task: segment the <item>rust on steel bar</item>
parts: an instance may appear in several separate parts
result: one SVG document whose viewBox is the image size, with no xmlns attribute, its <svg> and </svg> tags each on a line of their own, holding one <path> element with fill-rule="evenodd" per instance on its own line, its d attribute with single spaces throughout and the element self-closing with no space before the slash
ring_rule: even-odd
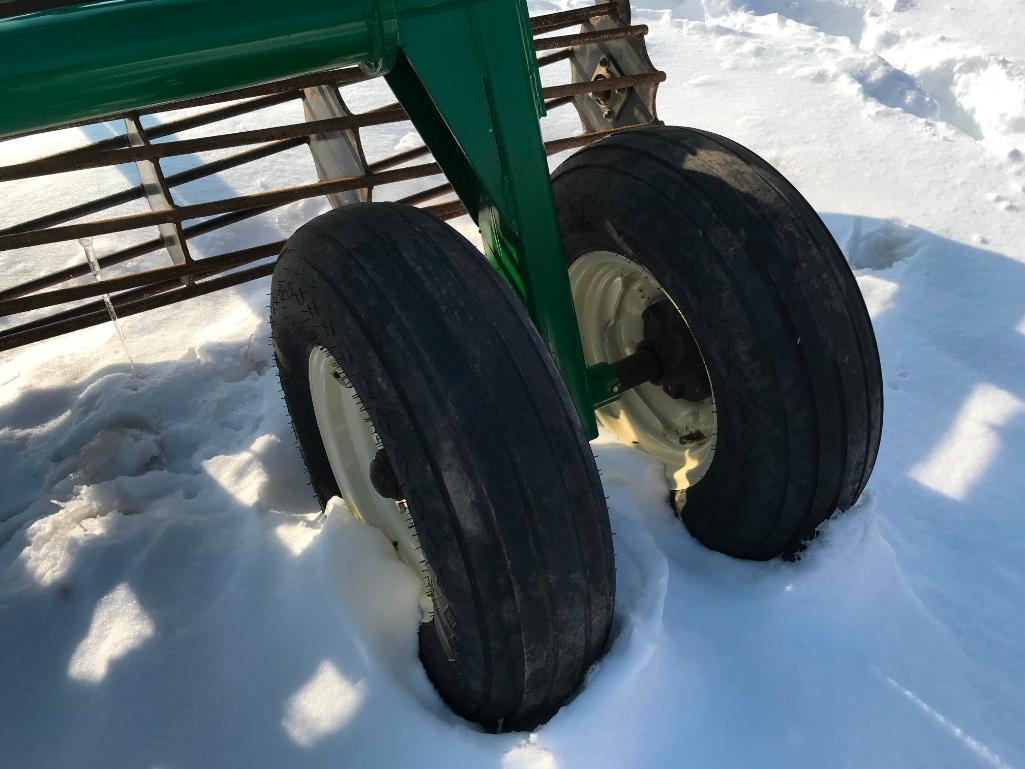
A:
<svg viewBox="0 0 1025 769">
<path fill-rule="evenodd" d="M 408 205 L 416 205 L 443 195 L 453 193 L 453 186 L 449 183 L 445 183 L 407 196 L 395 202 Z"/>
<path fill-rule="evenodd" d="M 573 96 L 564 96 L 554 99 L 550 99 L 545 102 L 546 111 L 551 111 L 557 108 L 573 103 Z"/>
<path fill-rule="evenodd" d="M 76 156 L 69 164 L 65 158 L 35 160 L 13 165 L 0 166 L 0 181 L 7 181 L 69 171 L 148 160 L 153 161 L 166 157 L 236 147 L 321 133 L 326 133 L 402 121 L 407 117 L 402 109 L 389 110 L 285 125 L 161 143 L 146 146 L 107 150 Z"/>
<path fill-rule="evenodd" d="M 531 29 L 535 35 L 571 26 L 588 21 L 592 18 L 619 14 L 615 2 L 605 2 L 582 8 L 542 15 L 531 18 Z"/>
<path fill-rule="evenodd" d="M 568 48 L 548 54 L 537 58 L 539 69 L 558 62 L 570 59 L 573 54 L 573 50 Z"/>
<path fill-rule="evenodd" d="M 142 135 L 148 140 L 160 138 L 260 110 L 295 99 L 300 98 L 301 91 L 289 91 L 251 99 L 230 104 L 216 109 L 143 128 Z M 127 135 L 124 134 L 53 154 L 39 159 L 72 158 L 107 149 L 123 149 L 131 146 Z M 115 121 L 124 116 L 110 116 L 110 121 Z"/>
<path fill-rule="evenodd" d="M 0 235 L 0 249 L 14 249 L 146 227 L 267 206 L 277 206 L 331 192 L 378 186 L 436 175 L 442 172 L 436 163 L 427 163 L 391 171 L 375 171 L 363 176 L 319 182 L 278 190 L 178 207 L 171 211 L 156 211 L 27 232 L 20 232 Z M 546 153 L 552 154 L 583 145 L 624 129 L 609 129 L 545 142 Z M 427 154 L 427 147 L 411 149 L 399 155 Z M 396 155 L 379 162 L 393 161 L 400 156 Z M 604 83 L 615 83 L 612 78 Z"/>
<path fill-rule="evenodd" d="M 274 204 L 279 205 L 334 192 L 387 184 L 441 174 L 441 169 L 435 162 L 400 169 L 355 177 L 318 182 L 282 189 L 179 207 L 166 211 L 155 211 L 75 224 L 28 232 L 0 236 L 0 251 L 87 237 L 187 220 Z"/>
<path fill-rule="evenodd" d="M 534 39 L 535 49 L 539 51 L 558 49 L 621 39 L 643 37 L 648 33 L 648 27 L 644 25 L 636 25 L 618 28 L 614 28 L 567 35 Z"/>
<path fill-rule="evenodd" d="M 96 315 L 102 322 L 111 320 L 104 300 L 99 300 L 61 311 L 33 321 L 27 322 L 0 332 L 0 344 L 9 335 L 20 335 L 42 329 L 67 328 L 67 324 Z M 117 295 L 119 301 L 134 300 L 167 292 L 182 287 L 181 280 L 173 279 L 126 291 Z M 57 331 L 51 335 L 56 335 L 65 332 Z"/>
<path fill-rule="evenodd" d="M 315 73 L 288 78 L 204 96 L 170 102 L 152 106 L 147 110 L 147 114 L 190 108 L 267 95 L 272 95 L 284 90 L 300 91 L 304 88 L 325 85 L 345 86 L 363 82 L 369 79 L 362 71 L 354 67 L 320 71 Z M 78 127 L 117 120 L 123 116 L 124 112 L 115 112 L 92 118 L 74 121 L 35 130 L 18 132 L 4 136 L 4 140 L 26 135 Z"/>
<path fill-rule="evenodd" d="M 23 222 L 4 229 L 0 230 L 0 236 L 11 234 L 40 230 L 57 225 L 122 204 L 141 198 L 145 194 L 142 185 L 138 185 L 133 188 L 99 198 Z"/>
<path fill-rule="evenodd" d="M 546 150 L 548 154 L 555 154 L 570 149 L 581 147 L 608 136 L 633 128 L 649 125 L 660 125 L 662 121 L 645 121 L 627 126 L 617 127 L 546 142 Z"/>
<path fill-rule="evenodd" d="M 196 166 L 166 177 L 167 185 L 172 188 L 306 144 L 306 136 L 293 139 L 270 143 L 214 161 Z M 141 184 L 132 188 L 49 214 L 0 230 L 0 236 L 14 233 L 47 228 L 140 198 L 145 194 Z"/>
<path fill-rule="evenodd" d="M 383 171 L 414 159 L 419 158 L 431 153 L 429 149 L 425 144 L 420 146 L 392 155 L 369 165 L 369 170 L 373 173 Z"/>
<path fill-rule="evenodd" d="M 544 89 L 545 98 L 554 98 L 599 92 L 620 90 L 638 85 L 664 82 L 666 78 L 666 73 L 661 71 L 652 72 L 620 77 L 550 86 Z"/>
<path fill-rule="evenodd" d="M 145 129 L 147 139 L 159 138 L 253 112 L 301 98 L 301 91 L 288 90 L 283 92 L 242 101 L 175 120 L 157 124 Z"/>
<path fill-rule="evenodd" d="M 273 272 L 274 262 L 269 263 L 219 277 L 197 282 L 189 286 L 162 291 L 154 295 L 142 295 L 129 301 L 112 296 L 111 301 L 118 317 L 125 317 L 168 305 L 268 276 Z M 9 349 L 56 336 L 72 331 L 109 322 L 110 318 L 105 305 L 101 302 L 98 307 L 85 316 L 77 316 L 27 328 L 28 324 L 10 329 L 0 334 L 0 352 Z M 172 286 L 176 282 L 168 281 Z"/>
<path fill-rule="evenodd" d="M 0 292 L 0 301 L 27 295 L 39 290 L 90 274 L 91 268 L 86 262 L 24 282 Z M 184 228 L 187 238 L 194 238 L 272 210 L 279 206 L 266 206 L 211 218 Z M 154 238 L 98 258 L 97 262 L 101 269 L 123 263 L 158 250 L 164 246 L 161 238 Z"/>
<path fill-rule="evenodd" d="M 146 147 L 106 150 L 78 157 L 69 168 L 56 159 L 43 159 L 0 167 L 0 182 L 67 171 L 133 162 L 140 160 L 154 160 L 165 157 L 240 146 L 262 142 L 398 122 L 406 119 L 405 111 L 396 107 L 356 115 L 218 135 L 156 144 Z M 545 87 L 543 93 L 546 99 L 603 91 L 618 90 L 638 85 L 663 82 L 667 76 L 663 71 L 628 76 Z"/>
<path fill-rule="evenodd" d="M 11 314 L 112 294 L 119 316 L 163 306 L 270 274 L 273 262 L 215 278 L 211 276 L 274 256 L 281 246 L 280 242 L 193 262 L 41 293 L 34 292 L 89 273 L 88 265 L 77 265 L 0 292 L 0 312 Z M 211 217 L 179 230 L 187 239 L 304 198 L 320 196 L 328 191 L 377 186 L 441 173 L 434 163 L 390 170 L 432 153 L 423 145 L 371 163 L 365 176 L 334 180 L 177 208 L 169 219 L 179 227 L 188 218 Z M 166 103 L 153 112 L 248 99 L 142 129 L 148 140 L 207 125 L 296 98 L 301 84 L 347 84 L 367 79 L 360 71 L 336 69 L 188 100 Z M 262 138 L 268 144 L 165 177 L 166 189 L 306 143 L 312 133 L 341 129 L 327 121 L 152 144 L 153 157 L 140 158 L 159 162 L 158 158 L 260 142 L 260 131 L 295 130 L 289 138 Z M 55 241 L 93 230 L 98 234 L 160 224 L 167 211 L 110 219 L 26 232 L 44 221 L 51 223 L 73 211 L 81 212 L 61 222 L 101 210 L 100 201 L 137 199 L 143 191 L 138 187 L 0 231 L 0 248 L 24 247 L 2 236 L 17 234 L 37 238 L 40 243 Z M 110 320 L 104 304 L 97 300 L 0 333 L 0 350 Z M 537 58 L 541 68 L 571 58 L 572 47 L 641 36 L 648 30 L 642 25 L 546 37 L 534 41 L 538 51 L 553 51 Z M 572 103 L 576 96 L 664 81 L 664 73 L 657 72 L 606 80 L 547 87 L 543 90 L 548 110 Z M 42 159 L 49 162 L 63 155 L 87 159 L 86 168 L 140 160 L 126 151 L 127 137 L 119 136 Z M 532 19 L 534 35 L 545 34 L 602 16 L 617 15 L 618 2 L 609 2 Z M 548 155 L 578 147 L 624 129 L 614 128 L 544 142 Z M 101 257 L 100 266 L 114 265 L 160 249 L 163 242 L 156 238 Z M 345 120 L 367 120 L 366 125 L 407 120 L 405 112 L 394 103 Z M 467 213 L 460 200 L 449 199 L 423 208 L 440 219 L 450 219 Z M 406 196 L 401 202 L 418 204 L 451 194 L 453 188 L 446 182 Z M 10 171 L 39 161 L 0 168 L 0 181 Z M 181 286 L 185 271 L 196 281 L 190 286 Z M 126 115 L 120 114 L 79 122 L 84 124 Z"/>
<path fill-rule="evenodd" d="M 309 137 L 296 137 L 265 144 L 218 160 L 207 162 L 171 175 L 167 177 L 168 185 L 173 188 L 214 174 L 295 148 L 305 145 Z"/>
<path fill-rule="evenodd" d="M 356 67 L 326 70 L 232 90 L 210 95 L 169 102 L 151 107 L 147 110 L 150 114 L 209 105 L 253 97 L 274 95 L 282 91 L 300 91 L 306 88 L 321 85 L 345 86 L 367 81 L 369 77 Z M 118 112 L 99 121 L 109 120 L 118 117 Z"/>
<path fill-rule="evenodd" d="M 151 212 L 38 230 L 0 235 L 0 249 L 13 249 L 151 226 L 270 205 L 276 206 L 331 192 L 378 186 L 440 174 L 441 170 L 436 163 L 427 163 L 396 170 L 375 172 L 358 177 L 318 182 L 279 190 L 179 207 L 172 211 Z M 573 147 L 579 147 L 623 129 L 617 128 L 583 134 L 565 139 L 545 141 L 546 152 L 551 155 Z M 426 154 L 427 147 L 406 151 L 403 155 L 415 153 Z M 400 156 L 396 155 L 379 163 L 391 162 Z M 604 83 L 615 83 L 613 78 Z"/>
<path fill-rule="evenodd" d="M 548 99 L 544 102 L 546 111 L 549 111 L 563 106 L 572 103 L 572 97 L 560 96 L 560 97 Z"/>
<path fill-rule="evenodd" d="M 143 129 L 145 137 L 150 140 L 167 136 L 280 104 L 300 97 L 301 91 L 289 91 L 239 102 L 198 114 L 154 125 Z M 85 145 L 49 155 L 37 160 L 50 160 L 56 158 L 69 158 L 107 149 L 121 149 L 131 146 L 127 136 L 123 134 Z M 117 120 L 124 116 L 113 116 L 111 120 Z"/>
<path fill-rule="evenodd" d="M 399 102 L 390 102 L 390 103 L 371 109 L 364 113 L 365 115 L 374 114 L 386 111 L 403 109 Z M 553 57 L 558 57 L 558 60 L 566 59 L 570 58 L 572 54 L 572 50 L 563 50 L 550 55 Z M 549 105 L 546 102 L 546 109 Z M 408 119 L 408 114 L 405 119 Z M 539 59 L 539 65 L 541 60 Z"/>
<path fill-rule="evenodd" d="M 71 321 L 94 312 L 104 315 L 109 319 L 105 301 L 101 300 L 78 306 L 10 328 L 0 333 L 0 338 L 7 334 L 41 328 L 58 322 Z M 182 282 L 177 277 L 148 283 L 140 287 L 119 293 L 111 297 L 116 308 L 120 303 L 137 300 L 182 287 Z M 280 243 L 272 243 L 227 254 L 233 258 L 241 258 L 246 254 L 251 252 L 256 255 L 250 262 L 275 256 L 277 252 L 273 249 Z M 218 268 L 208 267 L 201 270 L 204 276 L 219 274 L 235 267 L 232 266 Z M 210 262 L 217 257 L 212 257 L 201 261 Z"/>
<path fill-rule="evenodd" d="M 301 97 L 301 91 L 291 90 L 272 93 L 265 96 L 244 100 L 198 114 L 154 125 L 143 129 L 146 139 L 156 139 L 260 110 Z M 104 150 L 129 148 L 129 141 L 127 135 L 119 135 L 42 157 L 38 161 L 53 161 L 59 158 L 73 158 Z M 571 49 L 567 48 L 538 58 L 538 66 L 543 67 L 570 59 L 573 53 Z M 328 82 L 316 84 L 345 85 L 356 81 L 356 75 L 343 78 L 329 78 Z M 194 105 L 181 102 L 170 105 L 166 105 L 153 113 Z M 393 103 L 369 111 L 373 113 L 399 108 L 398 103 Z M 89 123 L 118 120 L 122 115 L 109 115 Z M 0 232 L 21 231 L 27 228 L 28 222 Z M 556 104 L 545 104 L 548 109 L 569 102 L 559 99 Z M 87 124 L 80 122 L 57 127 L 64 128 L 80 126 Z M 77 170 L 82 167 L 70 163 L 65 170 Z M 109 203 L 110 206 L 133 199 L 137 194 L 129 198 Z M 102 207 L 84 211 L 81 215 L 103 209 Z M 203 102 L 218 103 L 208 96 Z M 60 173 L 60 169 L 55 169 L 48 173 Z M 305 77 L 297 80 L 307 81 L 310 77 Z M 283 86 L 280 80 L 275 86 Z"/>
<path fill-rule="evenodd" d="M 186 277 L 203 278 L 269 257 L 276 256 L 284 245 L 284 240 L 268 244 L 197 260 L 184 264 L 152 269 L 129 275 L 99 280 L 90 284 L 37 293 L 27 297 L 0 301 L 0 317 L 4 317 L 88 298 L 167 281 L 177 282 L 178 278 Z"/>
<path fill-rule="evenodd" d="M 456 200 L 423 207 L 423 210 L 442 220 L 446 220 L 459 217 L 468 213 L 463 203 L 459 200 Z"/>
</svg>

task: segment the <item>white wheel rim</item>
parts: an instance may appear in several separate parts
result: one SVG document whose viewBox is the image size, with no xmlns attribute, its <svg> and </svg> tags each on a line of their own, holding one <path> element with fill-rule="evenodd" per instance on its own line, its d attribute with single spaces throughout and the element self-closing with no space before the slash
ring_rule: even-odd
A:
<svg viewBox="0 0 1025 769">
<path fill-rule="evenodd" d="M 703 477 L 714 456 L 716 437 L 716 414 L 714 396 L 699 402 L 671 398 L 660 386 L 645 383 L 628 391 L 617 401 L 597 410 L 598 422 L 622 443 L 635 446 L 662 461 L 666 468 L 666 475 L 674 489 L 688 489 Z M 616 361 L 634 353 L 643 337 L 643 311 L 653 303 L 670 298 L 650 273 L 639 264 L 619 254 L 596 250 L 583 255 L 570 266 L 569 274 L 586 364 Z"/>
<path fill-rule="evenodd" d="M 318 428 L 333 475 L 348 509 L 356 520 L 382 531 L 394 545 L 400 559 L 420 574 L 424 588 L 421 595 L 421 621 L 428 622 L 433 616 L 430 579 L 417 534 L 405 502 L 386 498 L 377 493 L 370 480 L 370 466 L 381 446 L 380 439 L 362 403 L 347 377 L 328 351 L 321 347 L 313 347 L 309 359 L 309 377 L 311 397 Z"/>
</svg>

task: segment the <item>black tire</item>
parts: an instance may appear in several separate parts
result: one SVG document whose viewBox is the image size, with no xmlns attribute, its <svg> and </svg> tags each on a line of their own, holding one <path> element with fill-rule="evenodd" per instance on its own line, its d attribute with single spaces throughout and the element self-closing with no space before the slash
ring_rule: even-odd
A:
<svg viewBox="0 0 1025 769">
<path fill-rule="evenodd" d="M 435 618 L 420 628 L 420 655 L 427 672 L 443 698 L 458 713 L 493 730 L 531 729 L 551 716 L 579 685 L 604 648 L 614 609 L 614 561 L 607 509 L 591 451 L 561 378 L 528 317 L 501 278 L 472 245 L 452 229 L 420 210 L 391 203 L 346 206 L 314 219 L 290 237 L 274 270 L 271 309 L 274 346 L 283 393 L 314 489 L 322 505 L 338 493 L 311 404 L 307 365 L 312 346 L 323 346 L 343 368 L 379 434 L 409 508 L 433 588 Z"/>
<path fill-rule="evenodd" d="M 613 251 L 647 268 L 680 310 L 700 348 L 714 393 L 718 440 L 708 473 L 684 494 L 672 492 L 669 499 L 691 533 L 710 549 L 753 560 L 795 554 L 826 518 L 855 504 L 869 477 L 877 455 L 882 421 L 882 382 L 875 337 L 862 296 L 841 251 L 815 211 L 782 176 L 754 153 L 723 137 L 691 128 L 646 127 L 623 132 L 588 146 L 563 163 L 555 173 L 554 189 L 569 264 L 590 251 Z"/>
</svg>

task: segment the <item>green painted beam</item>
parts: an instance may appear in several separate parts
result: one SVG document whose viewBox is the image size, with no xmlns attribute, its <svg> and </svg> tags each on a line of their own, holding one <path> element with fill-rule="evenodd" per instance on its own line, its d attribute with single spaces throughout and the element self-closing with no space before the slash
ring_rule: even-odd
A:
<svg viewBox="0 0 1025 769">
<path fill-rule="evenodd" d="M 118 0 L 71 7 L 0 20 L 0 104 L 0 136 L 123 111 L 139 110 L 171 101 L 196 97 L 344 65 L 361 64 L 371 75 L 383 72 L 393 64 L 397 42 L 396 19 L 388 12 L 394 3 L 359 0 L 293 0 L 285 5 L 278 0 Z"/>
<path fill-rule="evenodd" d="M 529 21 L 524 1 L 492 0 L 438 2 L 429 8 L 409 9 L 418 0 L 406 0 L 406 12 L 400 11 L 400 54 L 397 66 L 386 78 L 481 230 L 486 254 L 519 296 L 560 369 L 584 427 L 591 438 L 597 435 L 593 404 L 570 289 L 566 261 L 556 215 L 546 155 L 538 121 L 544 107 Z"/>
</svg>

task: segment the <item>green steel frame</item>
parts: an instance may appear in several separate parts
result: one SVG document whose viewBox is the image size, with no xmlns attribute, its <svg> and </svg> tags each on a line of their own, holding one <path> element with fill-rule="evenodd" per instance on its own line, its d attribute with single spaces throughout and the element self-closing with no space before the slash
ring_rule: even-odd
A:
<svg viewBox="0 0 1025 769">
<path fill-rule="evenodd" d="M 539 124 L 544 108 L 525 0 L 294 0 L 285 8 L 276 0 L 109 0 L 82 3 L 0 20 L 0 48 L 5 62 L 0 73 L 0 137 L 216 93 L 343 65 L 358 64 L 367 74 L 384 76 L 482 232 L 486 255 L 518 295 L 558 364 L 587 433 L 596 437 L 595 408 L 616 398 L 620 384 L 608 363 L 585 367 Z"/>
</svg>

